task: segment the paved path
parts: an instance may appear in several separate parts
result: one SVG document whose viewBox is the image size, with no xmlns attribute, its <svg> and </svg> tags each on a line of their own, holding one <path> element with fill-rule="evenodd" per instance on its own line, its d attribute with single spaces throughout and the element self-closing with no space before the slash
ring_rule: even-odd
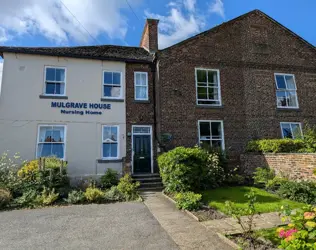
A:
<svg viewBox="0 0 316 250">
<path fill-rule="evenodd" d="M 212 220 L 206 221 L 201 223 L 207 228 L 207 229 L 218 232 L 224 234 L 231 234 L 238 233 L 242 232 L 242 231 L 240 226 L 235 219 L 231 218 L 224 218 L 226 219 Z M 254 225 L 255 225 L 254 229 L 259 229 L 272 228 L 281 225 L 285 224 L 285 222 L 282 222 L 280 217 L 279 217 L 278 213 L 263 213 L 265 214 L 257 215 L 254 220 Z M 242 219 L 243 221 L 247 221 L 247 217 L 243 216 Z"/>
<path fill-rule="evenodd" d="M 206 229 L 205 227 L 182 211 L 180 211 L 167 199 L 160 192 L 152 193 L 143 193 L 144 201 L 145 204 L 153 215 L 167 232 L 179 247 L 184 250 L 193 249 L 224 250 L 228 250 L 233 249 L 221 240 L 215 232 Z"/>
<path fill-rule="evenodd" d="M 23 210 L 0 212 L 0 250 L 17 249 L 41 249 L 73 249 L 77 250 L 86 249 L 118 249 L 122 250 L 129 249 L 141 250 L 145 249 L 152 250 L 175 250 L 180 249 L 155 219 L 144 204 L 139 202 L 132 202 L 128 203 L 121 203 L 102 205 L 81 205 L 65 207 L 59 207 L 28 210 Z"/>
</svg>

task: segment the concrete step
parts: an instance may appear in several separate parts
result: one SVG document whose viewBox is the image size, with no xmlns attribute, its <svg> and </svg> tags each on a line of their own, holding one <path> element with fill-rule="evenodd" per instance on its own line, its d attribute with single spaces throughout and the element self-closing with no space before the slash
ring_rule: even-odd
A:
<svg viewBox="0 0 316 250">
<path fill-rule="evenodd" d="M 159 173 L 150 173 L 148 174 L 133 174 L 132 177 L 134 179 L 140 179 L 155 178 L 160 178 L 160 177 Z"/>
<path fill-rule="evenodd" d="M 141 192 L 147 191 L 145 192 L 149 191 L 153 191 L 155 192 L 159 191 L 159 192 L 163 190 L 163 187 L 141 187 L 137 190 Z"/>
<path fill-rule="evenodd" d="M 158 182 L 162 182 L 161 178 L 159 177 L 153 177 L 149 178 L 133 178 L 134 181 L 137 181 L 141 183 L 145 183 Z"/>
</svg>

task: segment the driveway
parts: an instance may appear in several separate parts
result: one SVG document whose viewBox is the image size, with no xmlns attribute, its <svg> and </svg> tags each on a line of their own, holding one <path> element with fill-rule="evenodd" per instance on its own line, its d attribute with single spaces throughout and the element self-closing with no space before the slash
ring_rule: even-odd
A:
<svg viewBox="0 0 316 250">
<path fill-rule="evenodd" d="M 158 249 L 170 250 L 168 249 L 178 249 L 178 247 L 155 219 L 144 204 L 139 202 L 132 202 L 128 203 L 119 203 L 103 205 L 83 205 L 64 207 L 59 207 L 29 210 L 21 210 L 0 212 L 0 249 L 4 250 L 9 249 L 113 249 Z"/>
</svg>

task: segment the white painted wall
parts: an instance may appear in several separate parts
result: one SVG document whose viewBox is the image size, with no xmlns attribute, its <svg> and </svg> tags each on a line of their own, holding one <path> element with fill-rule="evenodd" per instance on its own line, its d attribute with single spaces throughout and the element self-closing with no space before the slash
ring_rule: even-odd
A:
<svg viewBox="0 0 316 250">
<path fill-rule="evenodd" d="M 101 159 L 102 125 L 119 125 L 120 151 L 119 159 L 126 156 L 126 117 L 125 102 L 101 102 L 102 92 L 102 82 L 103 70 L 116 71 L 122 72 L 123 97 L 125 97 L 125 63 L 93 60 L 18 54 L 4 53 L 4 60 L 2 88 L 0 99 L 0 153 L 8 150 L 12 153 L 19 152 L 23 158 L 29 160 L 35 158 L 38 125 L 45 124 L 61 124 L 67 126 L 66 150 L 66 159 L 69 163 L 69 175 L 74 176 L 82 176 L 100 174 L 104 173 L 105 169 L 110 167 L 121 171 L 122 163 L 108 163 L 96 164 L 97 159 Z M 66 93 L 68 100 L 39 99 L 39 95 L 43 94 L 45 66 L 55 66 L 66 67 L 67 71 L 66 84 Z M 112 109 L 108 110 L 102 110 L 103 115 L 73 115 L 61 114 L 59 108 L 51 108 L 51 101 L 64 102 L 111 103 Z"/>
</svg>

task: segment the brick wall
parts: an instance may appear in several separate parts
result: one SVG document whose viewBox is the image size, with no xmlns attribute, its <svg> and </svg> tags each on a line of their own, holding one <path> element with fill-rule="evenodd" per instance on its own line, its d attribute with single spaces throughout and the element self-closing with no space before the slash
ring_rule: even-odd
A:
<svg viewBox="0 0 316 250">
<path fill-rule="evenodd" d="M 241 168 L 247 175 L 251 175 L 257 167 L 268 167 L 275 170 L 277 174 L 278 173 L 287 176 L 292 179 L 299 180 L 316 180 L 316 177 L 313 173 L 313 171 L 316 167 L 316 154 L 292 153 L 261 154 L 256 154 L 250 153 L 248 154 L 243 154 L 240 156 L 241 160 Z"/>
</svg>

